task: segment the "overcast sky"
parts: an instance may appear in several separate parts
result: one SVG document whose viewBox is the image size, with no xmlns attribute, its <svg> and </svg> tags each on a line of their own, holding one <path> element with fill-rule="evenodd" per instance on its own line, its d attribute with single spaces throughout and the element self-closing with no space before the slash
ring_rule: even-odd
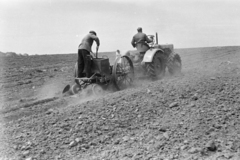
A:
<svg viewBox="0 0 240 160">
<path fill-rule="evenodd" d="M 82 38 L 91 30 L 95 30 L 100 39 L 100 44 L 99 52 L 109 51 L 133 49 L 130 43 L 133 35 L 137 32 L 137 27 L 141 26 L 146 34 L 154 34 L 158 32 L 160 44 L 172 43 L 177 48 L 187 48 L 198 47 L 219 46 L 240 45 L 240 0 L 0 0 L 0 51 L 5 52 L 13 51 L 17 53 L 42 54 L 77 53 L 77 48 Z M 92 48 L 94 52 L 95 44 Z"/>
</svg>

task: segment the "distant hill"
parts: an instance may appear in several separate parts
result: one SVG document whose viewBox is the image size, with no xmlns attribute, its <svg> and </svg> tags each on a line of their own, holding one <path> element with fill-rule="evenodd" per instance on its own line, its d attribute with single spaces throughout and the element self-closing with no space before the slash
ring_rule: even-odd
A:
<svg viewBox="0 0 240 160">
<path fill-rule="evenodd" d="M 6 56 L 5 55 L 5 53 L 0 51 L 0 57 Z"/>
<path fill-rule="evenodd" d="M 6 52 L 6 54 L 4 55 L 9 56 L 16 56 L 18 55 L 14 52 Z"/>
<path fill-rule="evenodd" d="M 1 52 L 0 50 L 0 57 L 4 57 L 8 56 L 6 57 L 19 56 L 29 56 L 27 53 L 21 54 L 20 53 L 18 54 L 14 52 Z"/>
</svg>

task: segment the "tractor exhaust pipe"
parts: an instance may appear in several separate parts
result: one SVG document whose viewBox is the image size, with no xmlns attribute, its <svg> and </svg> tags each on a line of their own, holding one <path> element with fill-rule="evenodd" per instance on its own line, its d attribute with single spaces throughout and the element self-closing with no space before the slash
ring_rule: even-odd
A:
<svg viewBox="0 0 240 160">
<path fill-rule="evenodd" d="M 158 33 L 156 31 L 156 44 L 158 44 Z"/>
</svg>

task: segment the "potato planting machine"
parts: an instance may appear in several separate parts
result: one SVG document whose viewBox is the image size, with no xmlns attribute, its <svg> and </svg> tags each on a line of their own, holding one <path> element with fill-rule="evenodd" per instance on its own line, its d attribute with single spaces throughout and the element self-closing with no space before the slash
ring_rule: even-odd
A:
<svg viewBox="0 0 240 160">
<path fill-rule="evenodd" d="M 64 89 L 62 93 L 64 94 L 67 93 L 71 95 L 76 94 L 82 91 L 87 88 L 91 87 L 90 91 L 94 93 L 93 94 L 97 95 L 101 95 L 105 89 L 106 90 L 111 87 L 110 86 L 114 88 L 114 90 L 121 90 L 131 86 L 134 80 L 134 71 L 133 64 L 131 60 L 128 56 L 118 56 L 115 60 L 115 61 L 112 67 L 110 64 L 109 59 L 107 56 L 103 56 L 102 58 L 98 58 L 98 53 L 96 50 L 96 57 L 90 56 L 89 55 L 87 59 L 91 66 L 91 76 L 89 77 L 83 77 L 79 78 L 77 77 L 78 73 L 78 62 L 76 62 L 74 70 L 75 83 L 72 85 L 67 85 Z M 84 69 L 83 74 L 87 73 Z"/>
</svg>

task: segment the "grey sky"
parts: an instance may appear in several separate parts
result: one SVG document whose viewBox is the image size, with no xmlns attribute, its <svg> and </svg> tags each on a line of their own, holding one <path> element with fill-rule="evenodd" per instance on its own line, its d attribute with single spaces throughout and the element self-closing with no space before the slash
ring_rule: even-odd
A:
<svg viewBox="0 0 240 160">
<path fill-rule="evenodd" d="M 99 51 L 113 51 L 119 49 L 127 50 L 128 49 L 133 49 L 130 43 L 133 36 L 136 32 L 137 27 L 141 26 L 146 34 L 154 34 L 158 31 L 159 39 L 159 43 L 163 44 L 168 43 L 174 44 L 175 48 L 183 48 L 215 46 L 240 45 L 240 17 L 240 1 L 236 0 L 139 0 L 0 0 L 0 51 L 6 52 L 11 51 L 19 53 L 40 54 L 73 53 L 77 52 L 77 47 L 83 37 L 91 30 L 95 30 L 99 36 L 101 44 Z"/>
</svg>

